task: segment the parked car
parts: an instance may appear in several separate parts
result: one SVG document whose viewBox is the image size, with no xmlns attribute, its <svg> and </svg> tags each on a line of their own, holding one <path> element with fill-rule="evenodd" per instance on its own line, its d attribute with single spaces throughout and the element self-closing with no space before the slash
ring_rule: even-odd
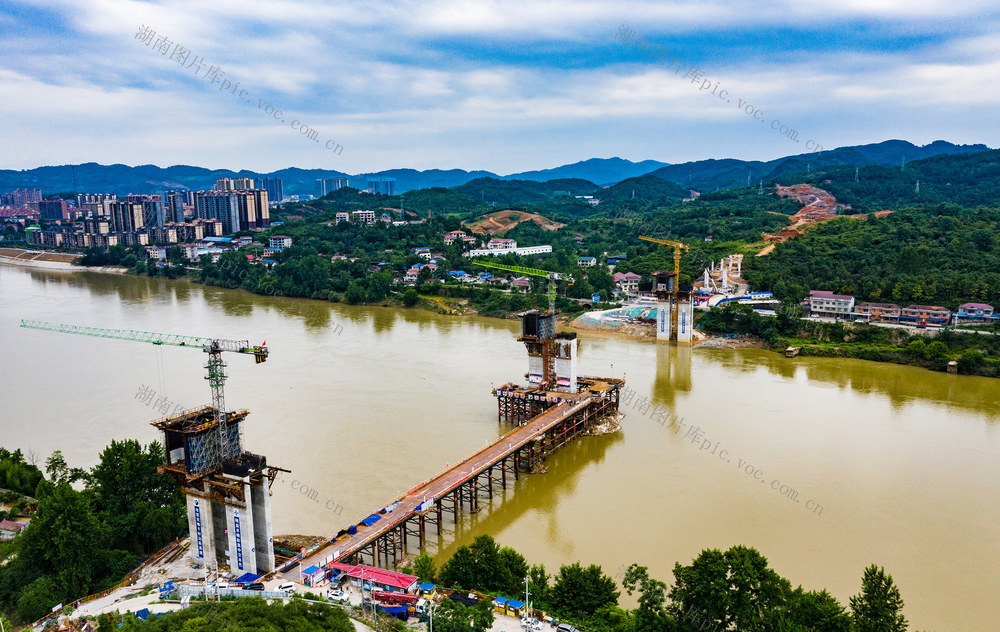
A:
<svg viewBox="0 0 1000 632">
<path fill-rule="evenodd" d="M 296 587 L 294 583 L 289 582 L 280 584 L 276 587 L 276 591 L 291 592 L 295 592 Z"/>
<path fill-rule="evenodd" d="M 557 632 L 580 632 L 573 626 L 565 623 L 561 623 L 557 628 Z"/>
<path fill-rule="evenodd" d="M 332 589 L 327 591 L 327 599 L 336 602 L 345 603 L 349 603 L 350 600 L 348 595 L 344 591 L 337 589 Z"/>
<path fill-rule="evenodd" d="M 540 630 L 543 628 L 543 624 L 535 618 L 523 618 L 522 621 L 522 627 L 528 630 Z"/>
<path fill-rule="evenodd" d="M 263 583 L 255 582 L 244 586 L 244 590 L 248 590 L 263 591 L 265 587 Z"/>
</svg>

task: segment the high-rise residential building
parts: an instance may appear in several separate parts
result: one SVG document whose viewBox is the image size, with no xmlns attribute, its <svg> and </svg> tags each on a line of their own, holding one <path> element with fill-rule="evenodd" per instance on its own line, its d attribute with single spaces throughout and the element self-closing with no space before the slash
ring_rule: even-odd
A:
<svg viewBox="0 0 1000 632">
<path fill-rule="evenodd" d="M 181 192 L 171 191 L 166 194 L 166 208 L 167 222 L 184 222 L 184 206 L 188 197 L 187 192 Z"/>
<path fill-rule="evenodd" d="M 236 197 L 239 217 L 239 225 L 241 230 L 251 230 L 258 227 L 258 201 L 257 196 L 253 195 L 251 191 L 238 190 L 233 193 Z"/>
<path fill-rule="evenodd" d="M 113 232 L 130 232 L 140 230 L 145 227 L 143 206 L 141 202 L 119 201 L 111 202 L 111 223 Z"/>
<path fill-rule="evenodd" d="M 395 195 L 396 187 L 395 178 L 387 177 L 369 177 L 367 183 L 367 188 L 368 192 L 375 194 Z"/>
<path fill-rule="evenodd" d="M 65 200 L 60 199 L 58 200 L 42 200 L 37 202 L 41 220 L 51 221 L 68 219 L 67 208 Z"/>
<path fill-rule="evenodd" d="M 241 230 L 238 198 L 235 193 L 227 191 L 200 191 L 195 194 L 195 218 L 209 220 L 213 219 L 221 222 L 222 234 L 231 234 Z"/>
<path fill-rule="evenodd" d="M 234 191 L 234 183 L 232 179 L 228 178 L 218 178 L 212 190 L 219 191 Z"/>
<path fill-rule="evenodd" d="M 118 200 L 115 194 L 98 193 L 96 194 L 77 194 L 77 207 L 84 211 L 89 211 L 92 215 L 99 216 L 110 216 L 110 203 Z"/>
<path fill-rule="evenodd" d="M 264 178 L 259 180 L 258 184 L 260 188 L 266 191 L 270 203 L 280 203 L 283 199 L 283 186 L 282 181 L 278 178 Z"/>
<path fill-rule="evenodd" d="M 254 189 L 247 192 L 248 195 L 251 195 L 255 198 L 257 211 L 257 223 L 256 228 L 261 228 L 269 226 L 270 222 L 269 215 L 269 206 L 270 198 L 267 191 L 263 189 Z"/>
<path fill-rule="evenodd" d="M 233 186 L 234 190 L 249 190 L 254 189 L 254 180 L 251 178 L 236 178 L 233 182 Z"/>
<path fill-rule="evenodd" d="M 331 192 L 348 186 L 348 178 L 321 178 L 315 180 L 315 197 L 319 198 Z"/>
<path fill-rule="evenodd" d="M 42 201 L 42 194 L 40 189 L 16 189 L 10 193 L 0 195 L 0 205 L 22 206 L 29 203 Z"/>
<path fill-rule="evenodd" d="M 128 194 L 125 199 L 126 202 L 138 203 L 142 205 L 143 209 L 143 222 L 145 227 L 163 227 L 166 220 L 164 203 L 160 195 L 134 194 Z"/>
</svg>

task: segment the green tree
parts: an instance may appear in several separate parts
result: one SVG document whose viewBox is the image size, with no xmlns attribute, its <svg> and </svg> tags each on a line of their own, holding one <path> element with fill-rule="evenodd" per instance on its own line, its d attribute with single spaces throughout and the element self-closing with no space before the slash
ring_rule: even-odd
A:
<svg viewBox="0 0 1000 632">
<path fill-rule="evenodd" d="M 544 564 L 535 564 L 528 570 L 529 586 L 529 592 L 536 605 L 542 607 L 546 607 L 550 605 L 551 596 L 549 582 L 550 576 L 546 571 Z"/>
<path fill-rule="evenodd" d="M 489 600 L 480 600 L 474 607 L 468 607 L 446 598 L 434 609 L 434 628 L 443 632 L 483 632 L 493 626 L 494 616 L 492 606 Z"/>
<path fill-rule="evenodd" d="M 389 295 L 392 285 L 392 275 L 388 272 L 379 272 L 368 277 L 368 289 L 367 294 L 368 302 L 377 303 L 383 300 Z"/>
<path fill-rule="evenodd" d="M 86 495 L 73 489 L 67 482 L 61 482 L 54 486 L 51 493 L 40 499 L 37 513 L 29 526 L 20 537 L 21 550 L 17 560 L 22 577 L 31 581 L 47 580 L 24 592 L 21 598 L 27 600 L 27 610 L 36 611 L 42 602 L 50 598 L 55 600 L 48 607 L 62 600 L 64 596 L 81 596 L 87 594 L 95 579 L 95 562 L 93 554 L 95 546 L 101 540 L 98 522 Z M 19 616 L 25 617 L 19 600 Z"/>
<path fill-rule="evenodd" d="M 423 552 L 414 560 L 413 571 L 418 577 L 426 582 L 435 582 L 437 575 L 437 569 L 433 559 L 428 553 Z"/>
<path fill-rule="evenodd" d="M 626 571 L 622 583 L 626 591 L 631 596 L 635 590 L 639 592 L 638 606 L 634 613 L 634 632 L 658 632 L 669 629 L 672 621 L 668 615 L 664 606 L 666 595 L 666 584 L 649 576 L 647 567 L 632 564 Z"/>
<path fill-rule="evenodd" d="M 415 288 L 409 288 L 402 294 L 402 302 L 405 307 L 412 307 L 418 303 L 419 299 L 419 295 Z"/>
<path fill-rule="evenodd" d="M 551 601 L 553 608 L 563 613 L 579 616 L 591 616 L 601 608 L 609 604 L 616 604 L 619 593 L 613 578 L 603 574 L 600 565 L 591 565 L 585 568 L 578 562 L 571 565 L 563 565 L 555 577 L 551 593 Z"/>
<path fill-rule="evenodd" d="M 825 590 L 817 592 L 813 591 L 804 591 L 800 587 L 791 595 L 789 609 L 793 621 L 810 632 L 851 632 L 851 618 L 843 606 L 830 594 Z"/>
<path fill-rule="evenodd" d="M 959 371 L 965 374 L 975 374 L 986 364 L 983 356 L 978 350 L 970 349 L 962 353 L 957 360 Z"/>
<path fill-rule="evenodd" d="M 906 632 L 908 625 L 902 611 L 904 604 L 899 589 L 895 586 L 891 575 L 886 573 L 883 568 L 872 564 L 864 570 L 861 593 L 850 598 L 850 605 L 854 626 L 854 632 Z"/>
<path fill-rule="evenodd" d="M 366 296 L 365 291 L 356 281 L 351 281 L 348 286 L 345 295 L 345 301 L 349 304 L 359 304 L 364 302 Z"/>
<path fill-rule="evenodd" d="M 678 621 L 683 621 L 682 617 L 689 617 L 692 612 L 698 613 L 709 629 L 716 626 L 723 630 L 728 628 L 728 615 L 731 596 L 728 576 L 729 572 L 728 563 L 723 552 L 717 549 L 705 550 L 688 566 L 675 565 L 673 572 L 674 576 L 674 583 L 669 592 L 671 604 L 668 610 Z"/>
<path fill-rule="evenodd" d="M 128 550 L 136 553 L 151 552 L 186 528 L 186 515 L 184 501 L 178 485 L 172 478 L 156 471 L 165 460 L 161 444 L 153 441 L 144 449 L 137 440 L 113 441 L 101 453 L 99 463 L 92 469 L 89 489 L 93 492 L 95 509 L 107 527 L 110 548 Z"/>
</svg>

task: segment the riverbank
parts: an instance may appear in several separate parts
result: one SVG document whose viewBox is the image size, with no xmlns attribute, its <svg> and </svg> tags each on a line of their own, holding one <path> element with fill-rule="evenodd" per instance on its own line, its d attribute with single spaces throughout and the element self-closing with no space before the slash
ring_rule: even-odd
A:
<svg viewBox="0 0 1000 632">
<path fill-rule="evenodd" d="M 127 268 L 115 266 L 91 267 L 85 267 L 78 265 L 81 255 L 70 254 L 12 248 L 0 248 L 0 263 L 22 267 L 59 271 L 88 271 L 122 275 L 127 273 Z"/>
</svg>

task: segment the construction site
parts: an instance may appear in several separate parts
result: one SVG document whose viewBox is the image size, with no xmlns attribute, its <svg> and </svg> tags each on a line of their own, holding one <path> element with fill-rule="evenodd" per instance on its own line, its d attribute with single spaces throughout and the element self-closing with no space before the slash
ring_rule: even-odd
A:
<svg viewBox="0 0 1000 632">
<path fill-rule="evenodd" d="M 390 567 L 401 564 L 410 551 L 423 550 L 430 527 L 440 536 L 446 521 L 457 525 L 463 512 L 474 513 L 498 491 L 508 489 L 522 474 L 537 472 L 546 457 L 603 421 L 617 416 L 623 379 L 577 375 L 577 334 L 556 332 L 554 311 L 529 310 L 520 314 L 521 333 L 517 340 L 524 344 L 528 354 L 528 367 L 523 384 L 509 383 L 492 391 L 497 400 L 498 422 L 516 425 L 490 445 L 423 482 L 364 517 L 338 531 L 328 539 L 278 568 L 279 573 L 300 566 L 330 568 L 332 564 L 345 563 Z"/>
<path fill-rule="evenodd" d="M 190 560 L 198 566 L 241 575 L 248 573 L 259 575 L 275 570 L 275 560 L 270 502 L 270 487 L 281 468 L 268 465 L 266 457 L 244 450 L 242 424 L 250 412 L 246 410 L 227 411 L 224 394 L 226 368 L 222 352 L 252 355 L 258 364 L 266 361 L 269 351 L 265 345 L 252 346 L 246 341 L 207 338 L 118 329 L 107 329 L 22 320 L 21 327 L 64 333 L 194 349 L 207 354 L 206 370 L 212 396 L 212 404 L 186 410 L 151 422 L 160 431 L 167 460 L 158 470 L 176 479 L 186 498 L 190 538 Z"/>
</svg>

